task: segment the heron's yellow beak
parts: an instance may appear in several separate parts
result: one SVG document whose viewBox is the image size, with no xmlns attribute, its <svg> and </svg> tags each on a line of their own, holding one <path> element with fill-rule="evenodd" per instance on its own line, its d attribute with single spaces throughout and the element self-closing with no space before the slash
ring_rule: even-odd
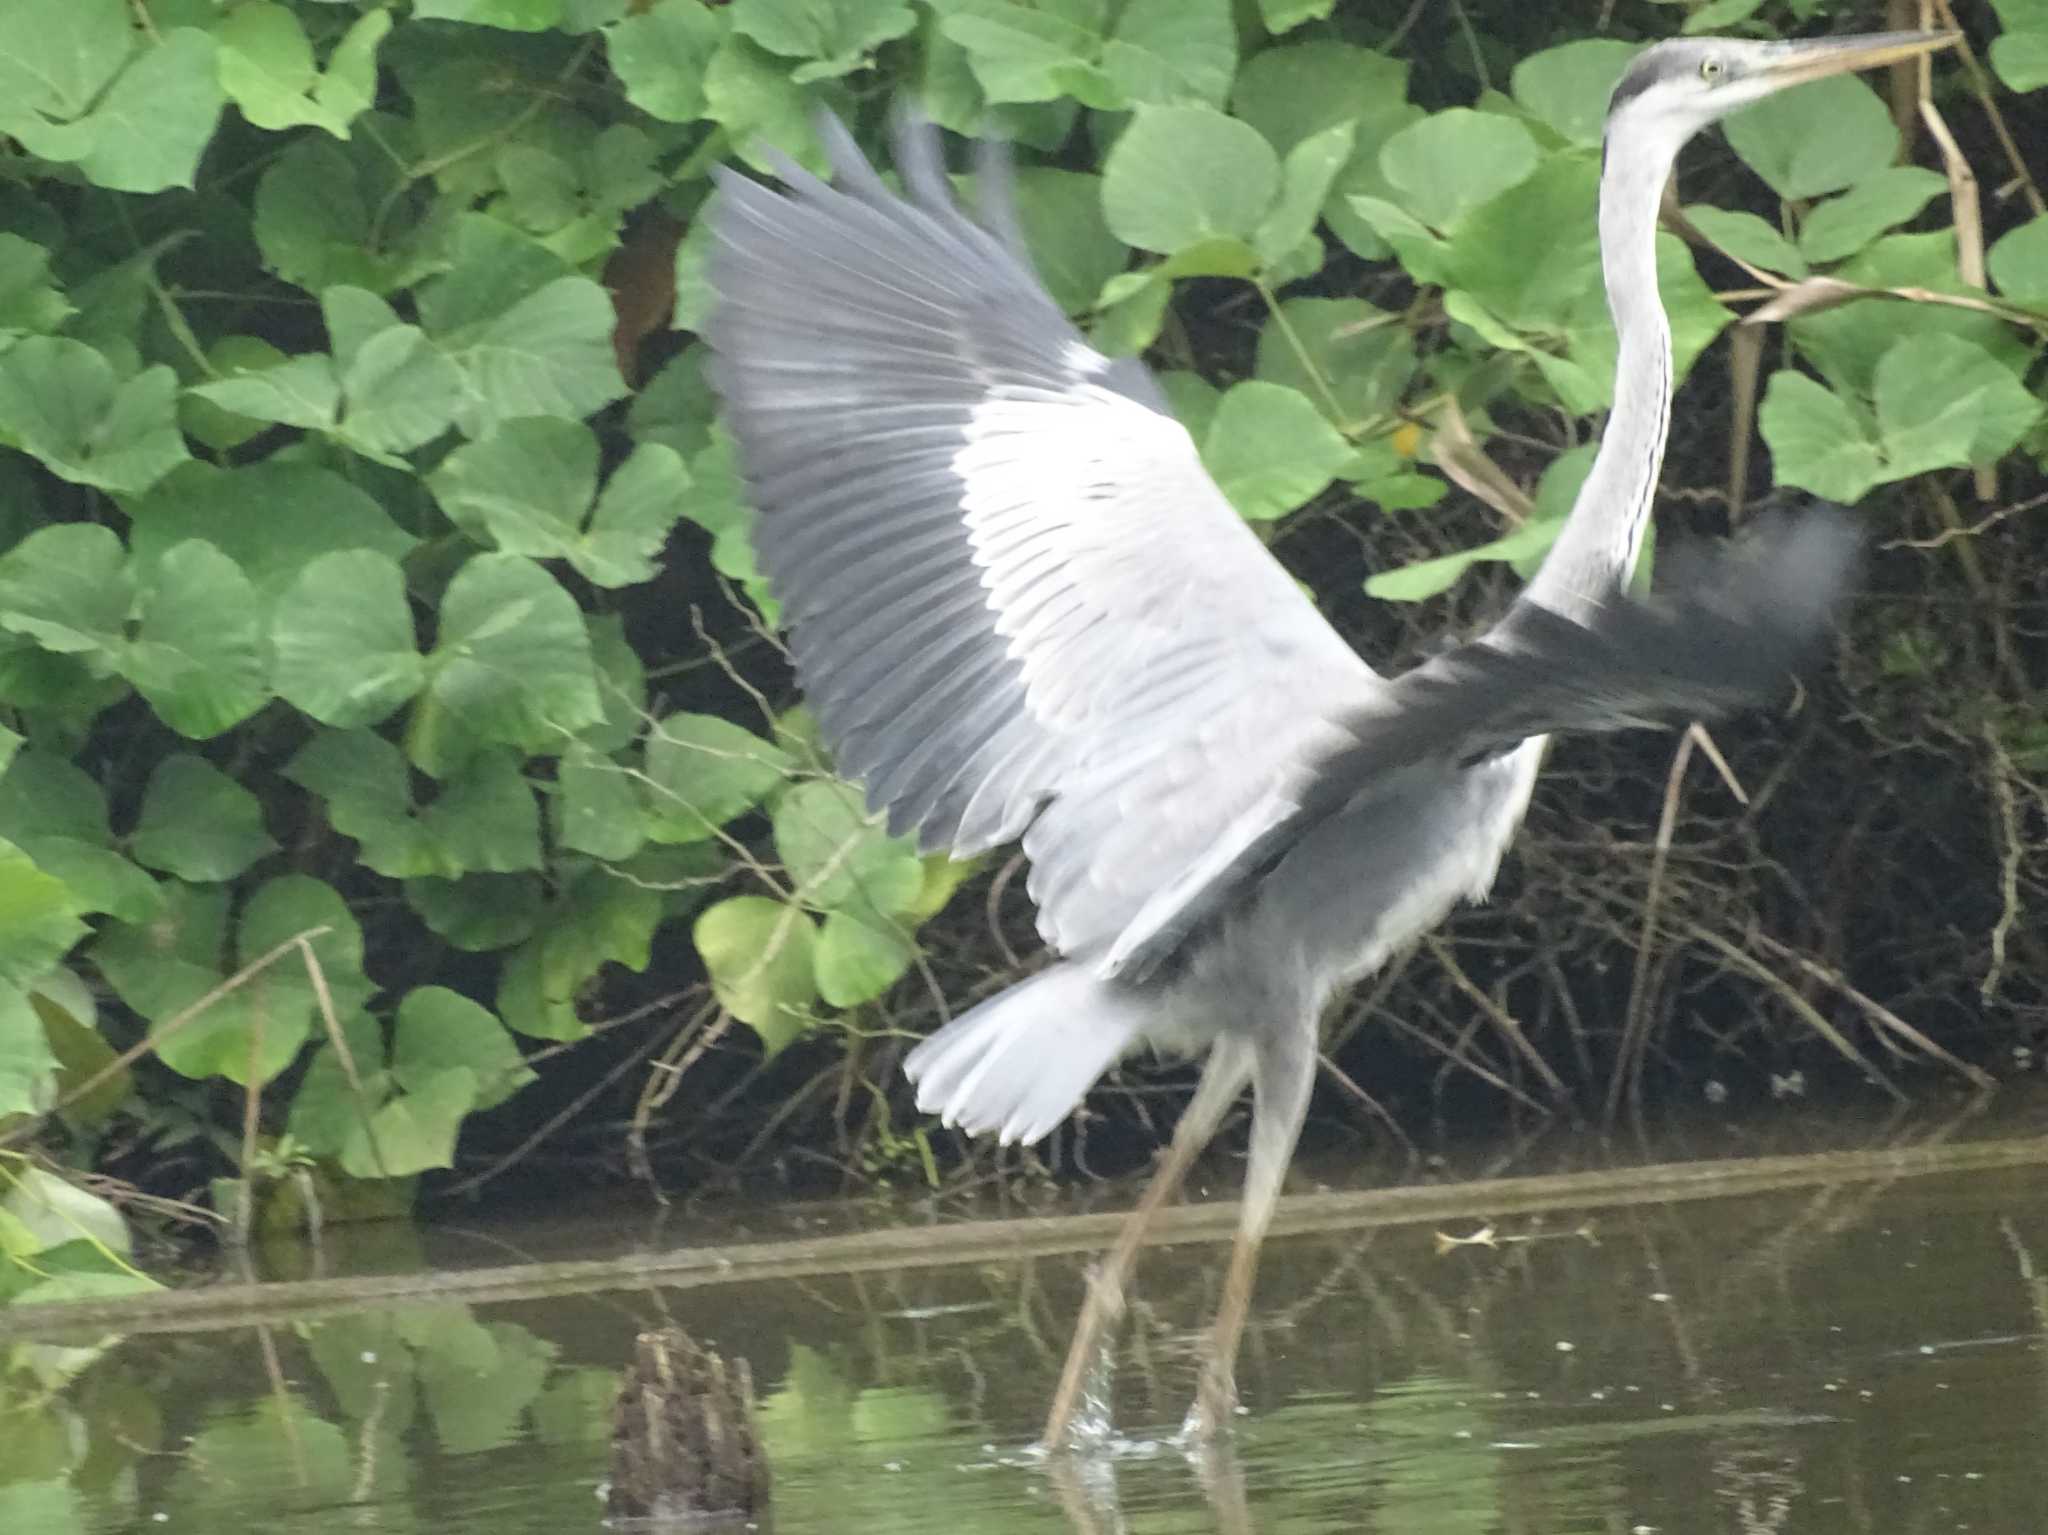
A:
<svg viewBox="0 0 2048 1535">
<path fill-rule="evenodd" d="M 1902 31 L 1822 39 L 1790 41 L 1781 45 L 1783 51 L 1758 73 L 1775 90 L 1833 75 L 1879 67 L 1914 58 L 1953 45 L 1961 35 L 1956 32 L 1910 32 Z"/>
</svg>

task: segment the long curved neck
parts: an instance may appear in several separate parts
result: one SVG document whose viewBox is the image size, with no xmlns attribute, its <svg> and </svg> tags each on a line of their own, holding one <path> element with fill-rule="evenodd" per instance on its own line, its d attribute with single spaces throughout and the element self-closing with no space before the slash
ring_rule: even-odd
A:
<svg viewBox="0 0 2048 1535">
<path fill-rule="evenodd" d="M 1601 446 L 1562 531 L 1525 593 L 1531 599 L 1570 614 L 1625 588 L 1635 566 L 1655 494 L 1668 431 L 1672 384 L 1672 338 L 1659 295 L 1656 265 L 1656 231 L 1659 206 L 1679 145 L 1652 131 L 1633 133 L 1623 123 L 1619 134 L 1610 131 L 1600 187 L 1599 230 L 1606 292 L 1619 343 L 1613 403 Z"/>
</svg>

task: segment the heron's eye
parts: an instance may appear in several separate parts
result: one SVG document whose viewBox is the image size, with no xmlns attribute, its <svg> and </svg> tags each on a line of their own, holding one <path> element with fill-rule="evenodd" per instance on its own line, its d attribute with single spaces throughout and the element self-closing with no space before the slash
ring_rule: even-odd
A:
<svg viewBox="0 0 2048 1535">
<path fill-rule="evenodd" d="M 1725 62 L 1719 56 L 1709 55 L 1702 59 L 1699 68 L 1700 77 L 1707 84 L 1717 84 L 1725 77 L 1727 70 Z"/>
</svg>

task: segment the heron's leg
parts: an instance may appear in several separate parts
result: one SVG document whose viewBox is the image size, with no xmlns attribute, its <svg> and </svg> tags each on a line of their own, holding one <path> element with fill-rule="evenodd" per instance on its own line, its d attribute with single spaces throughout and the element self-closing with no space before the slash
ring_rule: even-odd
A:
<svg viewBox="0 0 2048 1535">
<path fill-rule="evenodd" d="M 1252 1072 L 1250 1052 L 1236 1040 L 1222 1039 L 1213 1046 L 1194 1095 L 1182 1115 L 1162 1161 L 1120 1231 L 1114 1246 L 1093 1270 L 1041 1442 L 1051 1450 L 1065 1444 L 1102 1344 L 1102 1333 L 1120 1318 L 1124 1305 L 1124 1287 L 1151 1221 L 1179 1188 L 1193 1160 L 1211 1140 L 1224 1115 Z"/>
<path fill-rule="evenodd" d="M 1195 1402 L 1185 1430 L 1198 1440 L 1215 1436 L 1228 1425 L 1236 1404 L 1234 1369 L 1260 1253 L 1304 1119 L 1315 1074 L 1316 1043 L 1312 1020 L 1310 1030 L 1261 1038 L 1256 1045 L 1253 1065 L 1254 1113 L 1239 1223 L 1213 1329 L 1204 1357 Z"/>
</svg>

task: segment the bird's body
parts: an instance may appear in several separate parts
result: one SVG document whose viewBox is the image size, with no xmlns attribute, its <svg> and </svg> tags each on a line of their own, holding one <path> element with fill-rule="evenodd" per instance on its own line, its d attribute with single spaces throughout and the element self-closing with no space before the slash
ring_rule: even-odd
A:
<svg viewBox="0 0 2048 1535">
<path fill-rule="evenodd" d="M 928 128 L 902 132 L 896 158 L 909 197 L 888 189 L 835 122 L 823 125 L 835 186 L 788 167 L 789 196 L 724 176 L 712 260 L 714 371 L 757 511 L 757 555 L 781 602 L 800 678 L 839 764 L 897 830 L 963 855 L 1021 837 L 1052 966 L 953 1020 L 907 1058 L 920 1105 L 963 1127 L 1029 1143 L 1059 1123 L 1114 1060 L 1140 1047 L 1207 1056 L 1203 1078 L 1161 1170 L 1090 1296 L 1047 1433 L 1061 1439 L 1145 1226 L 1248 1081 L 1256 1107 L 1240 1231 L 1198 1400 L 1197 1428 L 1216 1429 L 1233 1398 L 1231 1370 L 1258 1247 L 1308 1105 L 1320 1013 L 1335 993 L 1489 887 L 1528 804 L 1547 732 L 1681 721 L 1768 695 L 1824 622 L 1845 580 L 1852 539 L 1822 520 L 1780 534 L 1753 568 L 1728 560 L 1661 607 L 1623 599 L 1650 512 L 1668 422 L 1672 346 L 1655 287 L 1656 203 L 1679 146 L 1715 115 L 1796 80 L 1926 50 L 1932 39 L 1892 37 L 1817 44 L 1666 43 L 1643 54 L 1617 89 L 1601 190 L 1601 248 L 1621 350 L 1615 400 L 1600 454 L 1557 544 L 1522 599 L 1489 634 L 1392 680 L 1378 675 L 1334 632 L 1223 498 L 1143 368 L 1091 349 L 1031 276 L 999 155 L 982 158 L 978 223 L 959 212 Z"/>
</svg>

